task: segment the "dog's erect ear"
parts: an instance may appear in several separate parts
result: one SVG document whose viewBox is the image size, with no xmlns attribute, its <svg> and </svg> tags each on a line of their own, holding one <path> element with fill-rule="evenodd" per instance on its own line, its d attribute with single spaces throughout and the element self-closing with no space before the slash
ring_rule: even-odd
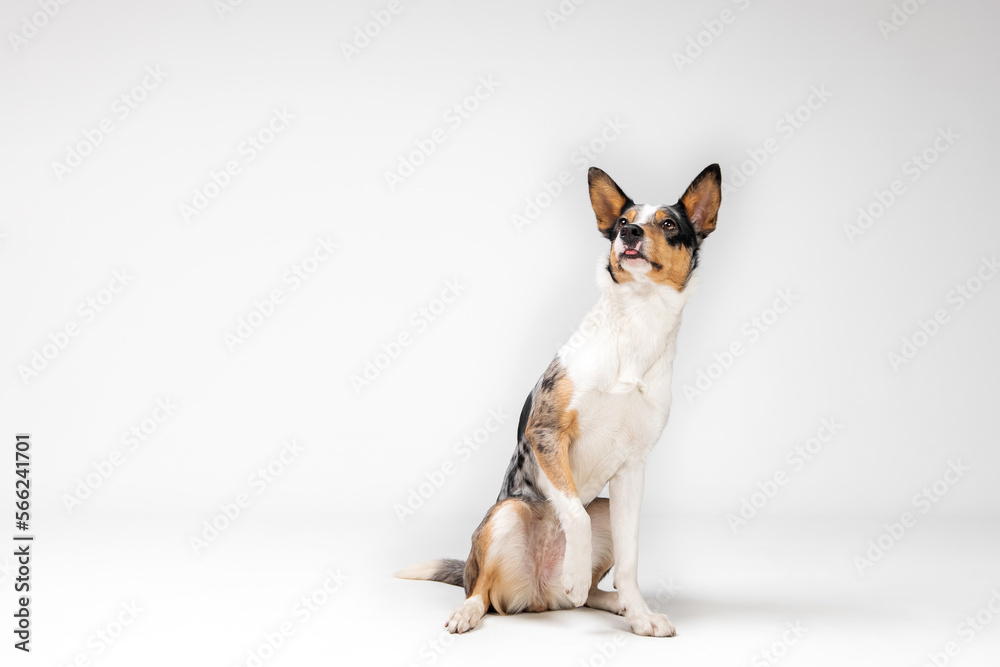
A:
<svg viewBox="0 0 1000 667">
<path fill-rule="evenodd" d="M 605 172 L 596 167 L 591 167 L 588 172 L 588 178 L 589 190 L 592 206 L 596 216 L 599 229 L 605 236 L 610 236 L 617 220 L 625 208 L 632 205 L 632 201 Z"/>
<path fill-rule="evenodd" d="M 699 239 L 705 239 L 716 227 L 717 216 L 721 201 L 721 170 L 718 164 L 712 164 L 704 169 L 689 186 L 679 202 L 684 208 L 698 235 Z"/>
</svg>

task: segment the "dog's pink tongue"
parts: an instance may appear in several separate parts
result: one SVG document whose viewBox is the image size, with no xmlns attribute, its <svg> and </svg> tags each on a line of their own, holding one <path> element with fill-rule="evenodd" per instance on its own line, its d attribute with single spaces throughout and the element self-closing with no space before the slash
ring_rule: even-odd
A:
<svg viewBox="0 0 1000 667">
<path fill-rule="evenodd" d="M 626 255 L 637 255 L 638 251 L 634 249 L 627 249 L 625 252 Z"/>
</svg>

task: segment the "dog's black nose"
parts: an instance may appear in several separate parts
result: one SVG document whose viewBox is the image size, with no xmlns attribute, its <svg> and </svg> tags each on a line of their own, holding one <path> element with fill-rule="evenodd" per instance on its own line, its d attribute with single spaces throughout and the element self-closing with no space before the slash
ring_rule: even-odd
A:
<svg viewBox="0 0 1000 667">
<path fill-rule="evenodd" d="M 633 243 L 638 241 L 643 237 L 644 233 L 641 227 L 635 224 L 626 224 L 621 228 L 620 235 L 624 243 Z"/>
</svg>

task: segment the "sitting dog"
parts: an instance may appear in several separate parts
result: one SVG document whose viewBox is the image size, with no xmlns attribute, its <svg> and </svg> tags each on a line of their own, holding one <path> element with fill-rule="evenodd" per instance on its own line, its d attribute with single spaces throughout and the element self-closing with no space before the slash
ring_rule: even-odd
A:
<svg viewBox="0 0 1000 667">
<path fill-rule="evenodd" d="M 667 423 L 671 402 L 671 374 L 682 310 L 691 293 L 702 241 L 715 229 L 721 198 L 721 171 L 715 163 L 701 172 L 674 205 L 635 204 L 604 171 L 593 167 L 588 174 L 590 198 L 600 232 L 611 242 L 608 256 L 602 257 L 597 276 L 602 296 L 568 344 L 559 351 L 529 395 L 519 418 L 516 447 L 497 499 L 473 535 L 468 560 L 443 559 L 418 563 L 395 574 L 401 578 L 438 581 L 464 587 L 467 598 L 445 624 L 452 634 L 474 629 L 490 607 L 501 614 L 564 609 L 585 605 L 623 615 L 636 635 L 671 637 L 676 632 L 666 615 L 650 611 L 637 582 L 638 532 L 645 460 Z M 600 590 L 597 585 L 614 565 L 614 592 Z M 596 497 L 609 482 L 610 498 Z"/>
</svg>

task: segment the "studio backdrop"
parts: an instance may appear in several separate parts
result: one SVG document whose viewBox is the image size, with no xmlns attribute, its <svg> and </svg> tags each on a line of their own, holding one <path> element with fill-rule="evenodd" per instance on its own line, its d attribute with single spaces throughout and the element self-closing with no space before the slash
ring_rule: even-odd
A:
<svg viewBox="0 0 1000 667">
<path fill-rule="evenodd" d="M 2 504 L 4 665 L 294 665 L 369 660 L 374 664 L 743 664 L 988 665 L 1000 652 L 1000 494 L 997 438 L 1000 235 L 994 213 L 1000 139 L 995 2 L 720 0 L 706 3 L 398 0 L 355 2 L 15 0 L 3 6 L 0 243 Z M 590 610 L 488 618 L 470 635 L 452 638 L 441 627 L 464 596 L 458 588 L 392 579 L 393 571 L 423 559 L 467 556 L 471 534 L 500 489 L 525 396 L 598 298 L 596 276 L 608 251 L 587 196 L 587 168 L 600 166 L 637 202 L 673 204 L 703 167 L 722 165 L 723 193 L 717 229 L 701 248 L 696 288 L 679 334 L 670 422 L 647 464 L 638 562 L 642 591 L 679 629 L 673 639 L 634 638 L 621 618 Z"/>
</svg>

